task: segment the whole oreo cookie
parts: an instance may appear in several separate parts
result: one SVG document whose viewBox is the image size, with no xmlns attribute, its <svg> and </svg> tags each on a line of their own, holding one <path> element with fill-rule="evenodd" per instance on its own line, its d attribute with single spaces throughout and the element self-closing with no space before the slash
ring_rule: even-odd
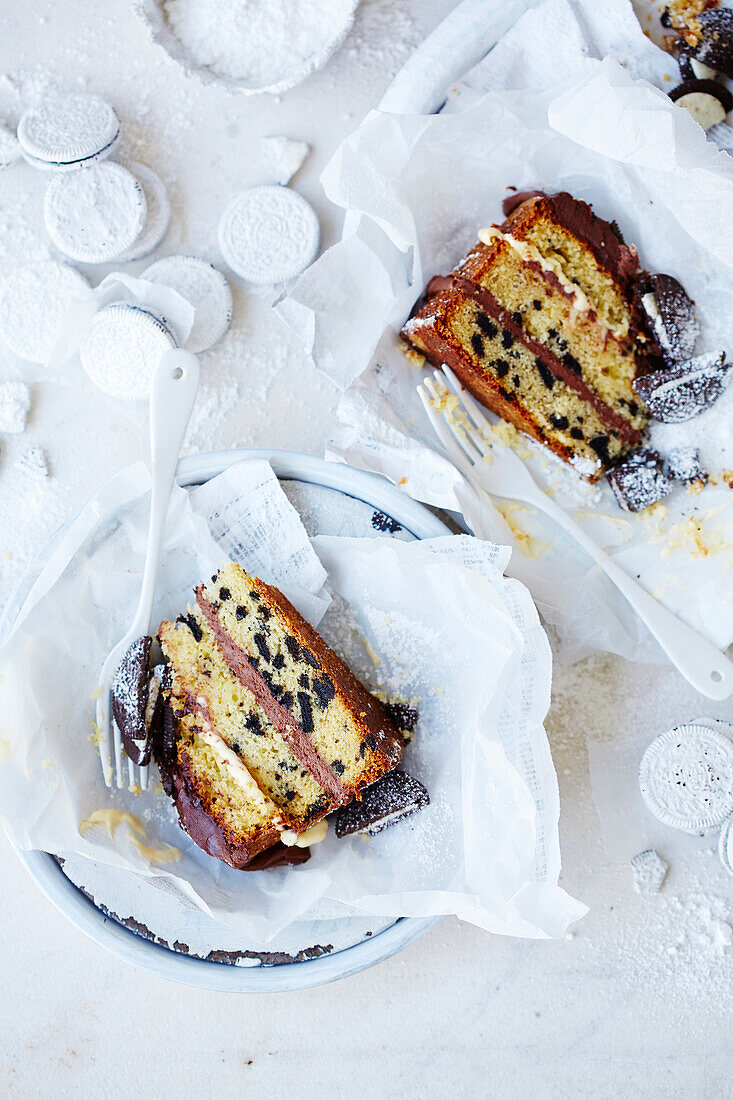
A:
<svg viewBox="0 0 733 1100">
<path fill-rule="evenodd" d="M 695 315 L 694 304 L 678 280 L 667 274 L 646 275 L 642 283 L 642 305 L 651 323 L 654 335 L 662 350 L 665 359 L 674 363 L 686 360 L 692 356 L 699 331 L 699 324 Z"/>
<path fill-rule="evenodd" d="M 733 108 L 733 96 L 725 86 L 713 80 L 692 78 L 687 80 L 669 92 L 669 98 L 688 111 L 701 127 L 706 130 L 724 121 L 727 113 Z"/>
<path fill-rule="evenodd" d="M 672 484 L 662 471 L 662 458 L 653 450 L 642 450 L 632 455 L 623 463 L 608 471 L 607 478 L 621 508 L 629 512 L 637 512 L 663 499 L 672 489 Z"/>
<path fill-rule="evenodd" d="M 733 77 L 733 10 L 726 8 L 719 8 L 700 13 L 696 18 L 700 28 L 700 34 L 695 36 L 697 40 L 694 45 L 688 44 L 689 51 L 697 60 L 728 77 Z"/>
<path fill-rule="evenodd" d="M 633 388 L 648 407 L 653 418 L 664 423 L 683 423 L 701 414 L 718 400 L 730 379 L 731 365 L 724 362 L 724 353 L 711 352 L 675 365 L 671 370 L 659 370 L 633 380 Z"/>
</svg>

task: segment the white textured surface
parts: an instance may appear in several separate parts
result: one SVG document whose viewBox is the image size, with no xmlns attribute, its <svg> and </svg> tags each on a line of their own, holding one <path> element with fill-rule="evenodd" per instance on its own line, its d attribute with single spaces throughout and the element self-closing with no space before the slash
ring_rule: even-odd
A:
<svg viewBox="0 0 733 1100">
<path fill-rule="evenodd" d="M 129 968 L 86 940 L 44 901 L 1 836 L 3 980 L 0 986 L 0 1079 L 11 1097 L 154 1097 L 243 1095 L 271 1100 L 351 1094 L 384 1100 L 424 1097 L 571 1098 L 722 1098 L 731 1095 L 730 1009 L 733 967 L 723 925 L 733 918 L 733 881 L 709 848 L 653 844 L 672 866 L 659 896 L 636 895 L 629 865 L 610 862 L 603 849 L 588 776 L 586 736 L 622 746 L 631 735 L 645 743 L 667 727 L 712 712 L 672 672 L 600 658 L 557 673 L 548 729 L 560 780 L 565 887 L 592 907 L 573 940 L 549 944 L 506 941 L 448 919 L 403 954 L 336 986 L 250 1001 L 178 987 Z M 76 0 L 75 5 L 0 0 L 0 71 L 53 70 L 61 80 L 108 96 L 121 114 L 129 152 L 159 172 L 170 190 L 175 212 L 165 251 L 190 250 L 219 263 L 215 224 L 229 197 L 242 187 L 268 181 L 249 173 L 249 151 L 256 137 L 283 132 L 314 146 L 296 186 L 316 207 L 328 244 L 336 238 L 339 221 L 318 188 L 317 176 L 336 145 L 371 106 L 412 45 L 452 6 L 451 0 L 364 0 L 355 30 L 325 71 L 281 99 L 242 100 L 191 83 L 148 41 L 126 0 Z M 0 474 L 0 591 L 5 595 L 29 556 L 109 475 L 143 453 L 145 429 L 79 378 L 72 385 L 38 384 L 26 435 L 4 439 Z M 306 367 L 267 309 L 268 302 L 237 285 L 234 328 L 202 362 L 202 389 L 186 450 L 239 444 L 321 448 L 335 403 L 332 388 Z M 41 198 L 48 178 L 24 164 L 0 173 L 0 256 L 4 267 L 47 257 Z M 13 462 L 31 442 L 47 449 L 54 477 L 34 491 Z M 0 116 L 14 122 L 11 90 L 0 80 Z M 23 364 L 1 360 L 2 377 Z M 642 836 L 635 853 L 652 842 Z"/>
</svg>

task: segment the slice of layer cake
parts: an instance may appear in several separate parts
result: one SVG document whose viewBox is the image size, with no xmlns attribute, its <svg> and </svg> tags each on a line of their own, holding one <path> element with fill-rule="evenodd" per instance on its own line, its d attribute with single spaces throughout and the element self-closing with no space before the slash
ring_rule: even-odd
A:
<svg viewBox="0 0 733 1100">
<path fill-rule="evenodd" d="M 648 411 L 631 386 L 634 379 L 659 365 L 659 350 L 645 329 L 636 286 L 641 274 L 635 250 L 625 244 L 618 228 L 596 216 L 588 205 L 565 193 L 550 196 L 535 192 L 515 195 L 505 203 L 505 223 L 479 232 L 480 241 L 450 276 L 433 278 L 427 289 L 426 299 L 402 329 L 403 339 L 435 365 L 449 364 L 463 383 L 484 405 L 573 465 L 593 481 L 640 443 L 649 419 Z"/>
<path fill-rule="evenodd" d="M 169 704 L 174 720 L 154 748 L 166 788 L 177 804 L 182 825 L 202 848 L 238 868 L 278 841 L 291 846 L 328 813 L 360 796 L 360 791 L 399 764 L 403 740 L 379 704 L 278 590 L 249 575 L 233 562 L 220 570 L 208 585 L 196 588 L 196 602 L 174 622 L 161 623 L 159 641 L 170 666 Z"/>
</svg>

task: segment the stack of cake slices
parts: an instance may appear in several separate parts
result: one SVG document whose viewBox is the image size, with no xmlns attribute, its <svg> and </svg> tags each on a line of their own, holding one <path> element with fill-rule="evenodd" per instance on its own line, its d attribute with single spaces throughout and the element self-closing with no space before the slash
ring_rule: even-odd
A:
<svg viewBox="0 0 733 1100">
<path fill-rule="evenodd" d="M 215 575 L 208 586 L 197 587 L 195 603 L 174 622 L 162 622 L 158 636 L 169 665 L 165 690 L 169 703 L 154 749 L 166 790 L 174 798 L 182 825 L 201 848 L 234 867 L 266 866 L 253 860 L 276 845 L 289 849 L 296 859 L 296 846 L 308 843 L 308 831 L 327 814 L 360 798 L 361 791 L 398 765 L 404 740 L 382 707 L 279 591 L 230 562 Z"/>
<path fill-rule="evenodd" d="M 640 444 L 650 415 L 632 386 L 634 379 L 660 366 L 659 349 L 648 331 L 636 288 L 641 274 L 635 249 L 625 244 L 618 227 L 596 216 L 589 205 L 564 192 L 555 195 L 533 192 L 514 195 L 504 203 L 505 222 L 479 232 L 479 243 L 449 276 L 432 279 L 424 300 L 401 331 L 409 346 L 436 365 L 449 364 L 462 382 L 484 405 L 573 465 L 584 476 L 593 481 Z"/>
</svg>

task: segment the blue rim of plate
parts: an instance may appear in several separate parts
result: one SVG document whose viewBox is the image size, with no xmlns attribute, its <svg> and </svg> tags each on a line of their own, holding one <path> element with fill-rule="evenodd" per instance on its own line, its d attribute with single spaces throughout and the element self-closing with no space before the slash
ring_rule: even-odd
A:
<svg viewBox="0 0 733 1100">
<path fill-rule="evenodd" d="M 43 893 L 77 928 L 118 957 L 159 976 L 207 990 L 237 992 L 280 992 L 309 988 L 347 977 L 386 959 L 413 943 L 439 921 L 439 916 L 424 918 L 402 917 L 382 931 L 354 945 L 317 958 L 273 965 L 238 966 L 184 955 L 140 935 L 110 917 L 68 879 L 52 854 L 37 850 L 23 850 L 13 843 L 15 852 Z M 339 491 L 391 516 L 418 540 L 452 533 L 446 525 L 426 507 L 400 491 L 382 477 L 310 455 L 285 450 L 237 449 L 186 457 L 179 462 L 176 477 L 180 486 L 187 487 L 208 481 L 236 462 L 248 459 L 268 460 L 279 480 L 300 481 Z M 72 521 L 60 528 L 28 568 L 10 600 L 0 626 L 1 637 L 20 608 L 39 571 Z"/>
</svg>

